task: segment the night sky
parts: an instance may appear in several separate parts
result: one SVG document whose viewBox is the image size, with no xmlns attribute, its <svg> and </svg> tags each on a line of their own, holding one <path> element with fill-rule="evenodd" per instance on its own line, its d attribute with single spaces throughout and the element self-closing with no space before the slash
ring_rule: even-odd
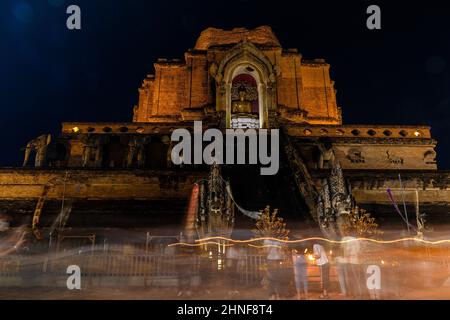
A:
<svg viewBox="0 0 450 320">
<path fill-rule="evenodd" d="M 253 28 L 262 25 L 271 25 L 284 48 L 298 48 L 305 59 L 324 58 L 332 67 L 332 78 L 336 81 L 338 104 L 343 110 L 344 124 L 422 124 L 432 126 L 432 134 L 438 141 L 438 163 L 440 169 L 450 169 L 450 10 L 432 1 L 391 1 L 387 3 L 376 1 L 234 1 L 213 0 L 209 1 L 89 0 L 0 0 L 0 123 L 1 137 L 0 166 L 20 166 L 23 152 L 19 150 L 31 139 L 43 133 L 57 134 L 63 121 L 132 121 L 132 107 L 137 103 L 139 85 L 148 73 L 153 73 L 153 64 L 157 58 L 183 58 L 184 51 L 193 47 L 200 32 L 208 26 L 229 29 L 236 27 Z M 80 5 L 82 12 L 82 31 L 69 31 L 66 27 L 66 7 L 71 4 Z M 366 7 L 371 4 L 379 4 L 382 11 L 382 30 L 371 31 L 366 28 Z"/>
</svg>

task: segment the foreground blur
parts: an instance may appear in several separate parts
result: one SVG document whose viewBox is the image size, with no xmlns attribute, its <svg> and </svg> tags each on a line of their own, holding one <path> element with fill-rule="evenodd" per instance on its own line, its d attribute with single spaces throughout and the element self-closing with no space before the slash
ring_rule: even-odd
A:
<svg viewBox="0 0 450 320">
<path fill-rule="evenodd" d="M 133 298 L 156 299 L 316 299 L 320 298 L 341 299 L 450 299 L 450 245 L 445 242 L 429 244 L 411 240 L 392 243 L 378 243 L 358 240 L 336 243 L 316 239 L 295 243 L 285 243 L 274 241 L 263 241 L 248 243 L 212 240 L 205 244 L 194 242 L 184 245 L 178 242 L 186 240 L 177 236 L 153 237 L 140 231 L 141 241 L 131 243 L 123 239 L 105 239 L 100 243 L 94 236 L 70 237 L 56 240 L 52 243 L 24 241 L 23 233 L 16 232 L 2 238 L 2 251 L 6 253 L 0 256 L 0 286 L 3 292 L 0 298 L 53 299 L 65 298 L 90 299 Z M 67 268 L 72 265 L 79 266 L 81 290 L 69 290 L 67 286 L 68 277 Z"/>
</svg>

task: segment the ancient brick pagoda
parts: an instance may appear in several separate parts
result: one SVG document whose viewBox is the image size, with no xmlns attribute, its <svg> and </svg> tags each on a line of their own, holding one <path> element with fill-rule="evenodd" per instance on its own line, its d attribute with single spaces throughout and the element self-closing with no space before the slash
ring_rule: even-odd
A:
<svg viewBox="0 0 450 320">
<path fill-rule="evenodd" d="M 28 143 L 23 168 L 5 168 L 0 170 L 0 211 L 9 215 L 13 221 L 30 221 L 35 216 L 35 227 L 45 227 L 59 211 L 62 197 L 73 204 L 69 224 L 100 227 L 111 226 L 113 219 L 121 227 L 147 226 L 156 223 L 170 222 L 183 213 L 194 183 L 208 174 L 208 167 L 203 165 L 173 166 L 168 155 L 171 149 L 170 133 L 176 128 L 193 128 L 193 121 L 202 120 L 205 127 L 226 128 L 276 128 L 282 131 L 282 168 L 277 176 L 264 178 L 253 174 L 250 168 L 229 168 L 227 173 L 237 198 L 250 209 L 258 210 L 267 204 L 281 207 L 282 212 L 295 216 L 312 210 L 315 191 L 329 173 L 332 163 L 340 162 L 352 193 L 359 205 L 368 207 L 375 214 L 395 215 L 386 193 L 388 186 L 395 193 L 400 191 L 399 172 L 403 182 L 405 200 L 409 206 L 416 202 L 415 189 L 419 194 L 421 207 L 433 217 L 447 211 L 450 202 L 449 173 L 437 171 L 435 143 L 427 126 L 344 125 L 333 82 L 330 78 L 330 66 L 322 59 L 307 60 L 295 49 L 283 49 L 271 28 L 264 25 L 252 30 L 241 28 L 226 30 L 208 28 L 201 33 L 193 49 L 188 50 L 182 60 L 159 59 L 154 65 L 154 73 L 147 76 L 139 89 L 139 102 L 134 108 L 133 122 L 115 123 L 63 123 L 60 136 L 42 135 Z"/>
</svg>

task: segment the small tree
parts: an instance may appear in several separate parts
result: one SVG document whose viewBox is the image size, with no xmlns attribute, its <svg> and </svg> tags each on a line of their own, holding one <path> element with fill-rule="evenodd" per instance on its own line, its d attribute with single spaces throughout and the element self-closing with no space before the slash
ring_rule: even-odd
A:
<svg viewBox="0 0 450 320">
<path fill-rule="evenodd" d="M 378 225 L 375 221 L 375 218 L 371 217 L 371 214 L 365 210 L 358 207 L 359 206 L 354 206 L 349 213 L 342 216 L 343 220 L 341 225 L 342 229 L 346 234 L 350 233 L 354 233 L 358 236 L 376 236 L 382 234 L 382 231 L 378 229 Z"/>
<path fill-rule="evenodd" d="M 274 209 L 271 213 L 270 206 L 266 206 L 264 210 L 260 211 L 261 213 L 256 223 L 256 229 L 252 231 L 259 237 L 271 237 L 284 240 L 288 239 L 289 230 L 286 228 L 286 224 L 282 218 L 277 216 L 278 214 L 278 209 Z"/>
</svg>

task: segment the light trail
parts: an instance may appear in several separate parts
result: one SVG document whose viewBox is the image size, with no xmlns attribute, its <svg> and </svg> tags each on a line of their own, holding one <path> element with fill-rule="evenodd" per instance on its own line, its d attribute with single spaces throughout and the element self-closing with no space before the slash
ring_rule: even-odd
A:
<svg viewBox="0 0 450 320">
<path fill-rule="evenodd" d="M 260 241 L 268 240 L 283 243 L 300 243 L 308 241 L 322 241 L 331 243 L 340 244 L 352 242 L 357 241 L 364 241 L 376 243 L 381 244 L 389 244 L 410 241 L 433 245 L 446 244 L 450 244 L 450 239 L 446 239 L 434 241 L 425 240 L 413 237 L 409 237 L 390 240 L 380 240 L 369 238 L 357 238 L 345 240 L 333 240 L 321 237 L 311 237 L 302 239 L 294 240 L 287 240 L 270 237 L 263 237 L 255 238 L 244 240 L 237 240 L 235 239 L 217 236 L 218 237 L 209 237 L 196 240 L 199 243 L 203 243 L 204 241 L 219 240 L 227 241 L 233 243 L 250 243 Z"/>
<path fill-rule="evenodd" d="M 227 247 L 234 246 L 234 244 L 225 244 L 218 242 L 208 241 L 210 242 L 204 242 L 192 244 L 193 243 L 187 243 L 183 242 L 175 243 L 168 245 L 168 247 L 178 246 L 182 246 L 199 247 L 205 245 L 218 245 Z"/>
</svg>

